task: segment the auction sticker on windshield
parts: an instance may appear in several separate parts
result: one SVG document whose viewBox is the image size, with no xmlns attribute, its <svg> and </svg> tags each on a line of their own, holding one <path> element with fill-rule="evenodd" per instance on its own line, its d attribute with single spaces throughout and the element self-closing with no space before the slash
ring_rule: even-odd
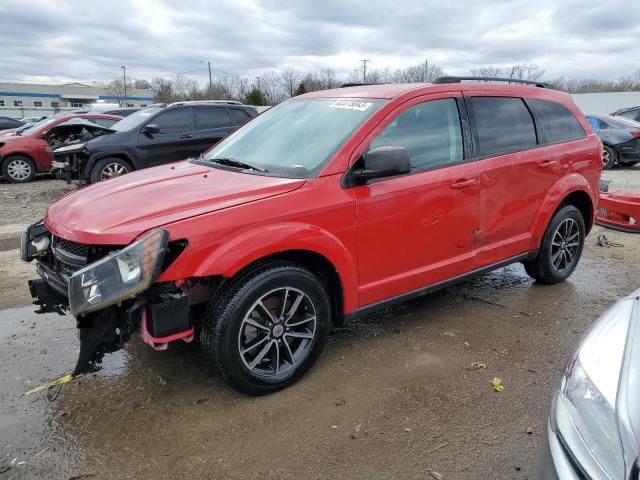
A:
<svg viewBox="0 0 640 480">
<path fill-rule="evenodd" d="M 361 111 L 365 111 L 374 104 L 373 103 L 355 99 L 341 99 L 330 105 L 329 104 L 329 108 L 335 108 L 353 110 Z"/>
</svg>

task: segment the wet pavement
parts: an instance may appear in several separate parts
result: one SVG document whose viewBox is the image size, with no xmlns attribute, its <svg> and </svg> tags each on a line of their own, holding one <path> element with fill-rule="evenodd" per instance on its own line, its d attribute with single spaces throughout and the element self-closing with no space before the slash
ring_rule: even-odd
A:
<svg viewBox="0 0 640 480">
<path fill-rule="evenodd" d="M 322 358 L 300 383 L 275 395 L 253 398 L 237 393 L 208 371 L 196 344 L 173 343 L 167 352 L 154 352 L 136 338 L 120 353 L 105 356 L 103 370 L 49 392 L 57 397 L 50 401 L 45 393 L 24 397 L 22 392 L 73 369 L 78 346 L 73 318 L 56 314 L 34 315 L 32 306 L 0 311 L 0 473 L 0 478 L 200 478 L 425 479 L 433 470 L 446 479 L 532 479 L 536 454 L 546 420 L 553 383 L 583 332 L 612 302 L 640 286 L 639 265 L 640 237 L 607 231 L 609 239 L 625 246 L 606 248 L 595 246 L 596 235 L 605 231 L 598 226 L 588 238 L 582 262 L 568 282 L 553 286 L 539 286 L 526 276 L 521 265 L 513 265 L 465 283 L 373 315 L 334 331 Z M 497 394 L 490 385 L 491 378 L 500 377 L 506 390 Z M 472 362 L 484 363 L 488 368 L 473 369 Z"/>
</svg>

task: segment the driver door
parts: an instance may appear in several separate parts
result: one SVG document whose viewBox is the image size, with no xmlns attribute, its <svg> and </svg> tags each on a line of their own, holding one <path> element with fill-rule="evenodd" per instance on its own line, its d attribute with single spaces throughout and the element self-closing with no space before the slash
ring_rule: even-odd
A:
<svg viewBox="0 0 640 480">
<path fill-rule="evenodd" d="M 148 124 L 158 125 L 159 133 L 149 134 L 140 132 L 138 146 L 144 167 L 154 166 L 166 163 L 185 159 L 193 154 L 193 145 L 198 142 L 194 137 L 194 120 L 191 107 L 167 107 L 158 115 L 150 120 Z"/>
<path fill-rule="evenodd" d="M 356 201 L 359 283 L 359 306 L 365 306 L 435 284 L 470 271 L 474 268 L 474 233 L 478 228 L 480 189 L 479 169 L 475 162 L 465 160 L 464 138 L 461 125 L 459 92 L 425 96 L 407 102 L 396 109 L 368 137 L 369 148 L 384 145 L 404 147 L 410 156 L 411 173 L 401 176 L 378 179 L 352 189 Z"/>
</svg>

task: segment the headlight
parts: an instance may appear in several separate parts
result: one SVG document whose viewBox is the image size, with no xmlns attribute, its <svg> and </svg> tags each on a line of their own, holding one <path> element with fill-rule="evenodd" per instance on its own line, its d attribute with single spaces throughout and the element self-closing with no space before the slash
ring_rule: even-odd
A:
<svg viewBox="0 0 640 480">
<path fill-rule="evenodd" d="M 69 303 L 71 312 L 75 315 L 83 314 L 98 310 L 133 297 L 150 287 L 159 275 L 167 245 L 168 235 L 164 229 L 156 229 L 125 248 L 91 264 L 73 274 L 69 282 Z"/>
<path fill-rule="evenodd" d="M 86 145 L 86 143 L 76 143 L 78 144 L 74 144 L 62 147 L 55 149 L 55 153 L 73 152 L 83 150 Z"/>
<path fill-rule="evenodd" d="M 617 400 L 626 342 L 634 303 L 632 299 L 627 298 L 617 303 L 594 326 L 582 342 L 567 370 L 554 405 L 552 416 L 552 426 L 580 466 L 591 479 L 625 479 L 625 460 L 618 427 Z"/>
</svg>

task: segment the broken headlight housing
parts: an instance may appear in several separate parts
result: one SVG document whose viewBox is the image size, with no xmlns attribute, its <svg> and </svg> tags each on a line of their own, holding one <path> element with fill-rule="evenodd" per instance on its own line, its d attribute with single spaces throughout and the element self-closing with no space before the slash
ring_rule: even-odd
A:
<svg viewBox="0 0 640 480">
<path fill-rule="evenodd" d="M 629 417 L 627 397 L 627 378 L 635 374 L 628 369 L 630 354 L 627 346 L 635 336 L 635 319 L 639 313 L 636 299 L 627 297 L 617 303 L 596 323 L 583 340 L 568 366 L 552 408 L 551 426 L 583 475 L 593 480 L 606 479 L 626 479 L 630 466 L 637 456 L 637 441 L 627 428 Z"/>
<path fill-rule="evenodd" d="M 130 245 L 101 259 L 74 273 L 71 277 L 69 283 L 69 304 L 71 312 L 75 315 L 80 315 L 96 311 L 134 297 L 151 286 L 160 274 L 164 256 L 167 247 L 168 233 L 163 229 L 158 228 L 152 231 Z"/>
</svg>

